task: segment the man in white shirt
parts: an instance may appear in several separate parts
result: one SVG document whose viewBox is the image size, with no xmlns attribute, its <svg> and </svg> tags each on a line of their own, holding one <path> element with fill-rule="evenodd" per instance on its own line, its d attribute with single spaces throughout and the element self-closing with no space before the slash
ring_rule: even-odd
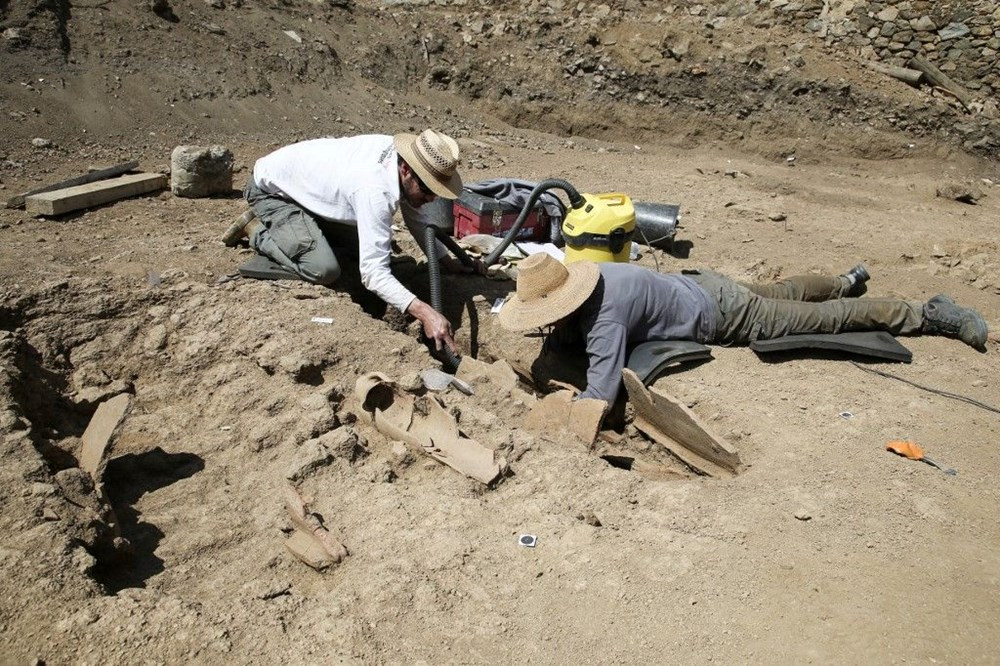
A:
<svg viewBox="0 0 1000 666">
<path fill-rule="evenodd" d="M 245 237 L 253 249 L 309 282 L 328 285 L 339 279 L 341 268 L 323 231 L 337 237 L 356 228 L 361 282 L 386 302 L 421 321 L 425 335 L 440 349 L 444 345 L 456 352 L 450 324 L 446 318 L 403 286 L 390 272 L 392 217 L 401 204 L 403 221 L 423 249 L 425 239 L 418 209 L 438 197 L 456 199 L 462 191 L 462 181 L 457 169 L 460 159 L 459 147 L 453 139 L 429 128 L 420 134 L 372 135 L 309 140 L 282 147 L 257 161 L 244 193 L 251 208 L 229 227 L 222 240 L 231 247 Z M 460 264 L 439 244 L 439 255 L 445 269 L 455 270 Z"/>
</svg>

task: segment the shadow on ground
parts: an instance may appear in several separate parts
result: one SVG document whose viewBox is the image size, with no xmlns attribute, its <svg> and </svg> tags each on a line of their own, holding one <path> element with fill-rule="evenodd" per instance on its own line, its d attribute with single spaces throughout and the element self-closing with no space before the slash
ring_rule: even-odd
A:
<svg viewBox="0 0 1000 666">
<path fill-rule="evenodd" d="M 110 460 L 104 475 L 106 492 L 121 527 L 121 536 L 131 544 L 131 548 L 120 554 L 98 558 L 98 564 L 92 572 L 95 579 L 112 595 L 125 588 L 144 588 L 147 580 L 164 569 L 163 562 L 155 552 L 164 534 L 156 525 L 144 521 L 136 505 L 142 497 L 191 476 L 204 469 L 204 459 L 191 453 L 167 453 L 160 446 L 140 454 L 130 454 Z"/>
</svg>

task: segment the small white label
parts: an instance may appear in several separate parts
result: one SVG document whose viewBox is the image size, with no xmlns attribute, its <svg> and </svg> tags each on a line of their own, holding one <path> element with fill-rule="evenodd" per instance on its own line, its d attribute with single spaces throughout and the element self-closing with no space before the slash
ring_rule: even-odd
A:
<svg viewBox="0 0 1000 666">
<path fill-rule="evenodd" d="M 329 317 L 320 317 L 312 317 L 311 321 L 314 323 L 323 324 L 333 324 L 333 318 Z"/>
<path fill-rule="evenodd" d="M 505 300 L 504 298 L 497 298 L 494 303 L 491 309 L 491 314 L 498 314 L 502 308 L 504 304 Z"/>
</svg>

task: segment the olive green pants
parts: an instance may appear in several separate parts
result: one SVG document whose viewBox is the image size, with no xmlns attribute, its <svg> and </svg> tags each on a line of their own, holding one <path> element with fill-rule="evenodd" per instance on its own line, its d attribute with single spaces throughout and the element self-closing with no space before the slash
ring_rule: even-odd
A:
<svg viewBox="0 0 1000 666">
<path fill-rule="evenodd" d="M 739 283 L 710 270 L 683 271 L 711 295 L 718 307 L 716 344 L 747 344 L 752 341 L 777 338 L 789 335 L 815 333 L 836 333 L 852 331 L 881 330 L 897 335 L 913 335 L 921 332 L 923 302 L 878 298 L 843 298 L 851 286 L 846 278 L 808 275 L 792 277 L 774 284 L 764 285 Z"/>
</svg>

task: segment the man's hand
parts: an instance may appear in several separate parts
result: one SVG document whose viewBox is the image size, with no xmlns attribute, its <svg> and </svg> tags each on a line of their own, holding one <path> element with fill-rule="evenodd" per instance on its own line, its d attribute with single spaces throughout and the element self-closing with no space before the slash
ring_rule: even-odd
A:
<svg viewBox="0 0 1000 666">
<path fill-rule="evenodd" d="M 450 322 L 427 303 L 415 298 L 408 307 L 407 312 L 421 321 L 425 336 L 434 341 L 436 349 L 440 352 L 445 345 L 454 354 L 458 353 L 454 340 Z"/>
<path fill-rule="evenodd" d="M 474 265 L 471 267 L 465 265 L 456 257 L 450 255 L 446 255 L 440 258 L 439 262 L 441 266 L 446 272 L 451 273 L 468 274 L 475 273 L 486 276 L 487 272 L 487 268 L 479 258 L 473 259 Z"/>
</svg>

